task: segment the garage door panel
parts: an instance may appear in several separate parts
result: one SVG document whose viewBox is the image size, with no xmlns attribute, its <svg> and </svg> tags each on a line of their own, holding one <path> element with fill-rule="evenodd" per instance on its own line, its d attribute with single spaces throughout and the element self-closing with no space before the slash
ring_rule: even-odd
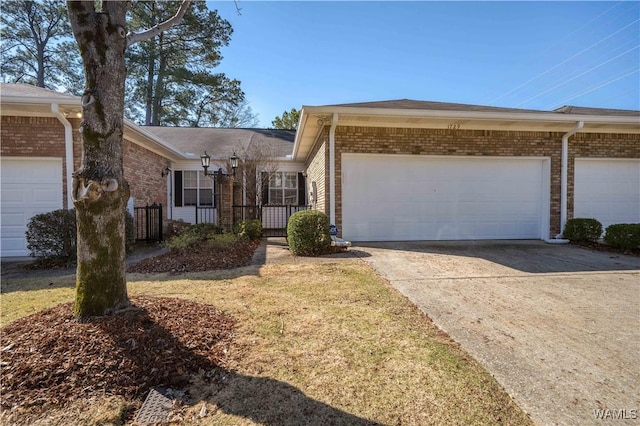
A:
<svg viewBox="0 0 640 426">
<path fill-rule="evenodd" d="M 603 224 L 603 228 L 615 223 L 640 223 L 640 159 L 575 159 L 574 188 L 574 217 L 580 217 L 595 218 Z"/>
<path fill-rule="evenodd" d="M 543 206 L 543 159 L 507 159 L 464 157 L 441 157 L 343 154 L 342 162 L 343 192 L 343 236 L 354 241 L 379 240 L 533 238 L 541 238 Z"/>
<path fill-rule="evenodd" d="M 29 256 L 25 235 L 28 223 L 34 215 L 62 208 L 62 158 L 16 158 L 4 157 L 1 161 L 2 178 L 0 195 L 1 225 L 1 238 L 0 253 L 3 257 L 16 256 Z M 28 164 L 30 172 L 24 173 Z"/>
</svg>

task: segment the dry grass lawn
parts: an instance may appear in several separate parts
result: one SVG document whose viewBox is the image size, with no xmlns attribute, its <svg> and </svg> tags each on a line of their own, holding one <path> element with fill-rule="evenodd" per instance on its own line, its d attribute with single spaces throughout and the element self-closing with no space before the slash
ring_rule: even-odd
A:
<svg viewBox="0 0 640 426">
<path fill-rule="evenodd" d="M 234 316 L 237 321 L 235 344 L 231 349 L 232 371 L 224 385 L 205 385 L 196 379 L 189 391 L 194 403 L 175 412 L 173 417 L 177 423 L 200 425 L 289 424 L 385 424 L 394 425 L 493 424 L 531 425 L 531 420 L 480 365 L 437 329 L 424 315 L 361 262 L 349 260 L 330 264 L 289 264 L 248 267 L 230 271 L 193 273 L 185 275 L 129 275 L 129 294 L 185 298 L 212 305 Z M 73 276 L 2 281 L 1 320 L 3 325 L 44 308 L 73 300 Z M 111 396 L 96 400 L 81 399 L 70 406 L 51 411 L 38 424 L 121 424 L 140 403 Z"/>
</svg>

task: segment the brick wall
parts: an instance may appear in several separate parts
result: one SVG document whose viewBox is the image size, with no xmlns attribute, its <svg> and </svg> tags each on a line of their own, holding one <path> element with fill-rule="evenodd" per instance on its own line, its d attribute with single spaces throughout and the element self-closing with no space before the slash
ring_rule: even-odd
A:
<svg viewBox="0 0 640 426">
<path fill-rule="evenodd" d="M 336 224 L 342 228 L 341 153 L 368 153 L 391 154 L 480 156 L 526 156 L 547 157 L 551 159 L 550 202 L 550 237 L 560 232 L 561 152 L 561 139 L 564 133 L 554 132 L 495 131 L 473 130 L 408 129 L 356 127 L 337 126 L 336 134 Z M 572 212 L 573 188 L 573 160 L 575 156 L 590 157 L 640 157 L 640 135 L 607 135 L 579 134 L 570 139 L 570 160 L 568 196 L 570 205 L 569 218 Z M 311 175 L 311 167 L 320 167 L 319 151 L 329 151 L 321 144 L 310 158 L 307 171 Z M 328 211 L 328 191 L 323 191 L 324 209 Z M 328 186 L 328 176 L 325 180 Z"/>
<path fill-rule="evenodd" d="M 29 157 L 54 157 L 63 159 L 63 207 L 67 209 L 65 143 L 64 126 L 54 117 L 35 117 L 1 116 L 0 152 L 2 156 Z M 124 142 L 124 175 L 130 186 L 131 196 L 135 198 L 137 206 L 155 203 L 167 205 L 166 178 L 161 176 L 162 170 L 169 165 L 169 161 L 161 156 L 128 141 Z M 81 145 L 80 135 L 78 130 L 80 119 L 70 119 L 73 128 L 74 150 L 74 171 L 80 167 Z M 165 216 L 168 209 L 164 208 Z"/>
<path fill-rule="evenodd" d="M 62 158 L 63 162 L 62 176 L 63 186 L 63 208 L 67 208 L 67 194 L 65 148 L 65 137 L 64 128 L 57 118 L 48 117 L 2 116 L 0 132 L 0 155 L 4 157 L 45 157 Z M 77 126 L 77 119 L 71 125 Z"/>
<path fill-rule="evenodd" d="M 170 166 L 169 161 L 163 157 L 140 146 L 125 140 L 124 147 L 124 175 L 130 187 L 131 196 L 135 198 L 135 206 L 142 206 L 154 204 L 161 204 L 165 207 L 163 210 L 163 214 L 166 219 L 167 205 L 167 177 L 162 177 L 162 172 L 165 168 Z"/>
<path fill-rule="evenodd" d="M 308 158 L 308 162 L 305 166 L 307 174 L 306 183 L 307 181 L 307 194 L 312 188 L 312 183 L 316 182 L 316 194 L 314 194 L 315 205 L 312 207 L 329 215 L 329 205 L 328 192 L 326 189 L 329 185 L 329 176 L 328 127 L 321 133 Z"/>
</svg>

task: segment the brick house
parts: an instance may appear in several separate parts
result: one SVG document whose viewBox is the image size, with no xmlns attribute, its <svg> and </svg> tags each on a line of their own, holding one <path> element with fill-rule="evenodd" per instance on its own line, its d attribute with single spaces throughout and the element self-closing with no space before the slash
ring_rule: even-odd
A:
<svg viewBox="0 0 640 426">
<path fill-rule="evenodd" d="M 35 214 L 73 206 L 70 197 L 71 173 L 80 166 L 81 147 L 79 131 L 81 108 L 79 98 L 28 85 L 18 84 L 1 84 L 0 89 L 0 115 L 1 131 L 0 136 L 1 186 L 1 253 L 3 257 L 28 255 L 24 234 L 30 218 Z M 184 157 L 179 151 L 133 123 L 126 121 L 124 132 L 124 173 L 131 190 L 130 206 L 143 206 L 147 204 L 167 204 L 167 181 L 162 172 L 175 161 Z M 73 163 L 72 168 L 66 165 Z"/>
<path fill-rule="evenodd" d="M 290 156 L 296 132 L 258 129 L 185 128 L 139 126 L 125 119 L 124 140 L 124 175 L 130 186 L 129 209 L 158 203 L 164 207 L 162 221 L 165 226 L 172 221 L 183 221 L 187 223 L 214 222 L 230 228 L 234 220 L 254 217 L 257 210 L 248 207 L 260 205 L 264 227 L 283 229 L 290 214 L 306 205 L 306 188 L 302 174 L 303 164 L 291 162 Z M 28 256 L 25 237 L 26 226 L 33 215 L 72 206 L 70 195 L 71 175 L 80 165 L 81 145 L 79 132 L 81 109 L 80 98 L 28 85 L 18 84 L 0 84 L 0 114 L 1 206 L 1 243 L 0 256 Z M 227 160 L 236 150 L 241 159 L 241 166 L 234 178 L 205 176 L 199 159 L 205 150 L 210 154 L 212 166 L 231 172 Z"/>
<path fill-rule="evenodd" d="M 292 156 L 293 161 L 304 163 L 313 207 L 326 213 L 339 228 L 343 238 L 354 241 L 499 239 L 551 239 L 560 236 L 568 217 L 595 217 L 606 226 L 613 223 L 640 222 L 640 111 L 615 110 L 577 107 L 566 107 L 553 111 L 539 111 L 407 100 L 303 107 Z"/>
<path fill-rule="evenodd" d="M 155 203 L 165 205 L 163 221 L 215 222 L 229 228 L 235 220 L 260 216 L 265 228 L 284 228 L 290 214 L 309 205 L 326 213 L 345 239 L 354 241 L 391 240 L 548 239 L 560 236 L 568 217 L 594 217 L 604 224 L 640 221 L 640 111 L 566 107 L 552 112 L 406 100 L 367 103 L 303 107 L 298 132 L 268 129 L 243 129 L 142 127 L 125 120 L 125 177 L 131 186 L 131 207 Z M 29 86 L 2 84 L 0 94 L 2 189 L 2 256 L 27 255 L 24 232 L 31 215 L 70 206 L 69 187 L 71 172 L 79 167 L 80 143 L 78 129 L 81 111 L 79 98 Z M 234 177 L 205 176 L 199 157 L 206 152 L 211 156 L 211 169 L 232 174 L 228 160 L 235 152 L 241 161 Z"/>
</svg>

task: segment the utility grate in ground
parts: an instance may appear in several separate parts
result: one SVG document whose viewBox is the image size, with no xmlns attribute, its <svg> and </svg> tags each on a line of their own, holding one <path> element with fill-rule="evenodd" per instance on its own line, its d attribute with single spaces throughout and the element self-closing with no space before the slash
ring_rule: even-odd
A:
<svg viewBox="0 0 640 426">
<path fill-rule="evenodd" d="M 173 404 L 171 399 L 165 396 L 156 389 L 151 389 L 138 413 L 136 417 L 136 424 L 143 425 L 155 425 L 159 423 L 162 424 L 166 423 L 171 412 Z"/>
</svg>

